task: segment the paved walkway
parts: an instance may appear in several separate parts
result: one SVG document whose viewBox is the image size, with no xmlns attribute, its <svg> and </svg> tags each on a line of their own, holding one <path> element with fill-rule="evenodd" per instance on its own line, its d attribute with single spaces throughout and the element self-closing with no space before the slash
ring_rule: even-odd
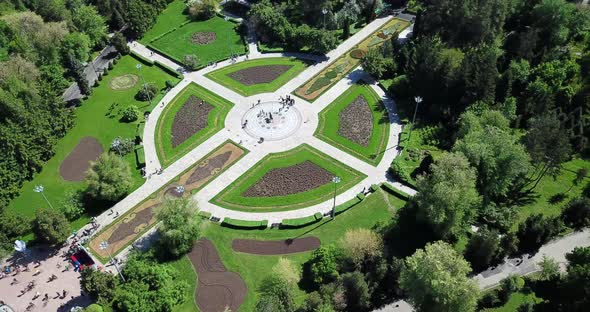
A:
<svg viewBox="0 0 590 312">
<path fill-rule="evenodd" d="M 84 73 L 88 82 L 90 86 L 93 86 L 95 82 L 98 78 L 96 72 L 101 73 L 115 57 L 117 51 L 113 46 L 109 45 L 104 49 L 101 52 L 94 60 L 85 67 Z M 77 83 L 74 82 L 69 88 L 65 90 L 62 96 L 66 102 L 77 99 L 81 99 L 83 96 Z"/>
<path fill-rule="evenodd" d="M 242 129 L 242 115 L 257 101 L 276 101 L 280 97 L 292 92 L 303 83 L 328 66 L 330 63 L 391 19 L 387 17 L 375 20 L 325 56 L 294 53 L 283 53 L 261 54 L 254 45 L 250 46 L 252 50 L 249 59 L 271 57 L 300 57 L 318 62 L 309 67 L 274 93 L 262 94 L 249 97 L 244 97 L 208 79 L 204 75 L 212 71 L 236 63 L 229 60 L 218 62 L 216 66 L 209 66 L 198 71 L 185 73 L 184 79 L 168 93 L 164 97 L 152 111 L 146 123 L 144 133 L 144 147 L 146 159 L 147 182 L 111 208 L 113 212 L 108 211 L 97 217 L 99 229 L 111 223 L 118 215 L 122 215 L 201 159 L 218 146 L 228 139 L 241 143 L 250 152 L 213 180 L 192 197 L 198 203 L 201 210 L 211 212 L 213 216 L 223 219 L 225 217 L 247 220 L 268 220 L 270 224 L 280 222 L 286 218 L 294 218 L 312 215 L 317 212 L 328 213 L 332 207 L 331 200 L 309 207 L 297 210 L 265 213 L 249 213 L 226 209 L 209 202 L 215 195 L 229 185 L 266 155 L 289 150 L 303 144 L 308 144 L 321 151 L 366 174 L 368 178 L 337 196 L 335 203 L 339 204 L 354 198 L 359 192 L 373 184 L 388 182 L 412 196 L 416 192 L 400 184 L 387 180 L 386 172 L 390 164 L 398 154 L 397 144 L 401 126 L 394 103 L 368 74 L 358 68 L 336 84 L 312 104 L 294 96 L 295 106 L 302 114 L 304 122 L 297 132 L 287 139 L 259 144 Z M 391 120 L 390 135 L 387 148 L 380 163 L 375 167 L 316 138 L 312 135 L 318 124 L 317 114 L 354 83 L 360 79 L 366 80 L 386 105 Z M 169 166 L 159 175 L 153 173 L 162 166 L 156 154 L 155 138 L 157 121 L 163 111 L 173 98 L 189 84 L 194 82 L 234 103 L 233 107 L 226 118 L 225 128 L 217 133 Z M 140 43 L 133 42 L 128 45 L 135 52 L 152 61 L 158 61 L 172 68 L 183 71 L 182 66 L 150 50 Z M 237 62 L 245 61 L 246 56 L 238 57 Z M 150 236 L 145 234 L 140 240 Z M 129 248 L 121 254 L 127 254 Z M 402 32 L 401 39 L 406 35 Z"/>
</svg>

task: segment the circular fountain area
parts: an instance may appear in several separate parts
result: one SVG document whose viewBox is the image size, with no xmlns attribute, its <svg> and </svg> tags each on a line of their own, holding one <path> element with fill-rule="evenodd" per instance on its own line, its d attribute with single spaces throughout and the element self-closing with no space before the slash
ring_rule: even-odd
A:
<svg viewBox="0 0 590 312">
<path fill-rule="evenodd" d="M 283 139 L 288 137 L 297 131 L 301 125 L 302 119 L 301 113 L 292 105 L 274 101 L 272 102 L 263 102 L 255 105 L 244 114 L 242 118 L 242 128 L 252 137 L 260 141 L 274 141 Z"/>
</svg>

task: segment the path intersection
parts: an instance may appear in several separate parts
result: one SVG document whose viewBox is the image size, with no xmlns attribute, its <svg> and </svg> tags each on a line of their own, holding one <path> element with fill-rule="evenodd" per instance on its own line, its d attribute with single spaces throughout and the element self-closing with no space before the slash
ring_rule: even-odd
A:
<svg viewBox="0 0 590 312">
<path fill-rule="evenodd" d="M 360 66 L 354 69 L 315 100 L 313 104 L 291 94 L 300 86 L 330 65 L 335 60 L 391 20 L 393 17 L 383 17 L 372 22 L 324 56 L 295 53 L 259 53 L 255 44 L 249 45 L 250 52 L 248 57 L 242 56 L 233 61 L 227 60 L 197 71 L 184 73 L 184 79 L 168 92 L 150 113 L 144 128 L 143 144 L 145 155 L 147 181 L 140 187 L 118 203 L 109 210 L 96 218 L 101 230 L 116 220 L 112 215 L 123 215 L 191 167 L 228 140 L 235 142 L 249 152 L 214 178 L 205 186 L 192 195 L 192 199 L 196 201 L 200 210 L 209 213 L 220 220 L 227 218 L 242 220 L 268 220 L 268 224 L 279 223 L 284 219 L 307 217 L 317 213 L 328 214 L 334 205 L 332 199 L 296 210 L 269 212 L 249 212 L 227 209 L 211 202 L 213 198 L 270 153 L 284 152 L 306 144 L 367 176 L 363 180 L 336 196 L 336 205 L 344 203 L 372 185 L 386 182 L 408 194 L 413 195 L 415 191 L 399 183 L 390 181 L 386 175 L 391 162 L 399 153 L 397 146 L 402 128 L 394 103 L 368 74 L 364 72 Z M 386 148 L 380 161 L 377 165 L 370 164 L 313 136 L 319 123 L 318 114 L 351 86 L 361 79 L 376 93 L 387 109 L 390 125 L 389 135 Z M 155 138 L 158 120 L 168 104 L 186 87 L 194 83 L 231 102 L 233 106 L 227 115 L 224 128 L 213 135 L 163 170 L 161 174 L 151 174 L 163 167 L 158 156 Z M 245 97 L 209 79 L 205 75 L 215 70 L 247 60 L 279 57 L 294 57 L 315 62 L 274 92 Z M 296 129 L 286 137 L 275 140 L 267 140 L 261 143 L 244 129 L 244 118 L 256 103 L 277 102 L 288 95 L 294 100 L 294 107 L 300 115 L 301 121 Z M 171 68 L 182 70 L 181 66 L 154 52 L 137 42 L 132 42 L 128 45 L 136 53 L 152 61 L 157 61 Z M 113 249 L 114 253 L 121 252 L 120 257 L 125 257 L 131 246 L 122 251 Z M 399 33 L 399 38 L 405 38 L 411 31 L 407 29 Z M 155 231 L 151 229 L 142 235 L 144 239 Z"/>
</svg>

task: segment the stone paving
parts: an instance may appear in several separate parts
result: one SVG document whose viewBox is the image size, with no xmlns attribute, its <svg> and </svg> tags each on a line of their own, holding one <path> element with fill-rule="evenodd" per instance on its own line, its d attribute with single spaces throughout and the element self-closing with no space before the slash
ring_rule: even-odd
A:
<svg viewBox="0 0 590 312">
<path fill-rule="evenodd" d="M 242 129 L 244 115 L 258 102 L 275 102 L 289 94 L 363 39 L 389 21 L 392 17 L 378 18 L 351 37 L 325 56 L 321 56 L 297 53 L 277 53 L 263 54 L 258 52 L 255 44 L 250 44 L 249 57 L 242 56 L 235 60 L 226 60 L 194 72 L 186 72 L 183 80 L 169 92 L 151 112 L 145 126 L 144 134 L 147 180 L 143 185 L 112 207 L 113 214 L 106 212 L 96 218 L 100 229 L 114 221 L 117 215 L 122 215 L 227 140 L 232 140 L 250 152 L 218 176 L 193 196 L 201 210 L 210 212 L 214 216 L 222 219 L 226 217 L 245 220 L 268 220 L 270 224 L 280 222 L 286 218 L 296 218 L 312 215 L 317 212 L 328 213 L 332 208 L 332 200 L 298 210 L 264 213 L 251 213 L 225 209 L 209 202 L 212 198 L 269 153 L 286 151 L 305 143 L 366 174 L 367 178 L 336 197 L 336 204 L 344 203 L 372 184 L 386 182 L 411 195 L 416 194 L 414 190 L 388 179 L 387 170 L 392 161 L 399 153 L 397 146 L 401 125 L 394 103 L 368 74 L 357 68 L 327 91 L 312 104 L 293 95 L 294 105 L 300 113 L 302 121 L 298 129 L 286 138 L 260 143 Z M 375 167 L 312 136 L 318 124 L 318 113 L 354 83 L 361 79 L 365 80 L 381 98 L 388 110 L 391 123 L 387 148 L 380 163 Z M 159 175 L 154 172 L 163 167 L 157 157 L 154 138 L 157 122 L 166 105 L 192 81 L 234 103 L 233 107 L 226 117 L 225 128 L 217 133 L 166 168 Z M 299 57 L 316 62 L 275 92 L 244 97 L 231 90 L 208 79 L 204 75 L 216 69 L 249 59 L 262 58 L 268 57 Z M 129 46 L 135 52 L 150 60 L 157 61 L 183 72 L 183 67 L 135 42 L 131 42 Z M 401 32 L 400 39 L 405 38 L 409 32 Z M 131 247 L 127 247 L 121 255 L 125 255 Z M 154 231 L 148 231 L 144 236 L 148 236 Z"/>
</svg>

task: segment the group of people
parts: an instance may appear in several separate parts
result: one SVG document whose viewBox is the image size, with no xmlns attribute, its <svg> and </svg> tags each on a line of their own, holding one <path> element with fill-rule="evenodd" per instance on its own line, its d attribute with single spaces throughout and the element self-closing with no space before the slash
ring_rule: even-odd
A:
<svg viewBox="0 0 590 312">
<path fill-rule="evenodd" d="M 281 103 L 284 107 L 286 105 L 290 106 L 293 106 L 294 104 L 295 99 L 293 98 L 292 98 L 288 93 L 284 99 L 282 96 L 279 99 Z"/>
</svg>

